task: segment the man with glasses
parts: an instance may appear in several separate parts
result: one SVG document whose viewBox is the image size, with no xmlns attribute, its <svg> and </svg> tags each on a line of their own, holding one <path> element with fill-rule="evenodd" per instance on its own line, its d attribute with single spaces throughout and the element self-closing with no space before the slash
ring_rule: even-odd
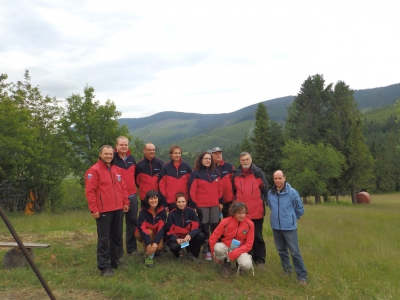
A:
<svg viewBox="0 0 400 300">
<path fill-rule="evenodd" d="M 164 164 L 163 161 L 155 157 L 155 152 L 156 152 L 154 144 L 150 143 L 146 143 L 143 152 L 145 157 L 136 164 L 136 170 L 135 174 L 136 184 L 139 189 L 139 194 L 141 201 L 144 199 L 148 191 L 153 190 L 158 191 L 158 176 L 161 169 Z"/>
<path fill-rule="evenodd" d="M 262 233 L 265 213 L 265 205 L 267 200 L 268 184 L 265 175 L 261 169 L 252 163 L 252 156 L 247 152 L 242 152 L 239 159 L 240 165 L 232 177 L 232 184 L 234 196 L 234 202 L 241 202 L 245 203 L 248 209 L 248 217 L 254 224 L 255 233 L 254 236 L 254 243 L 251 251 L 250 252 L 255 263 L 260 269 L 264 270 L 265 266 L 266 248 Z"/>
</svg>

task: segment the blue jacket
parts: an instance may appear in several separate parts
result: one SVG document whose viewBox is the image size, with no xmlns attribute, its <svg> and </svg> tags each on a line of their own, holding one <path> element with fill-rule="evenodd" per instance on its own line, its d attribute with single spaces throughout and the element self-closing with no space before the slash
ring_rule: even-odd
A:
<svg viewBox="0 0 400 300">
<path fill-rule="evenodd" d="M 297 221 L 304 213 L 304 209 L 299 193 L 294 189 L 286 181 L 284 187 L 280 193 L 277 192 L 276 185 L 268 192 L 268 205 L 271 210 L 270 220 L 272 229 L 281 230 L 293 230 L 297 229 Z"/>
</svg>

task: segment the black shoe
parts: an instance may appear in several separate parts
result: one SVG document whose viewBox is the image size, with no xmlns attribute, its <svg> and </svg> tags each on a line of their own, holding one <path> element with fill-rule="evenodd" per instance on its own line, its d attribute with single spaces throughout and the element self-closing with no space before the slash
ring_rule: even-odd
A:
<svg viewBox="0 0 400 300">
<path fill-rule="evenodd" d="M 232 270 L 231 269 L 230 262 L 224 262 L 222 266 L 222 270 L 221 274 L 223 278 L 227 279 L 231 277 Z"/>
<path fill-rule="evenodd" d="M 102 276 L 107 277 L 113 277 L 114 275 L 114 273 L 112 269 L 107 269 L 102 272 Z"/>
</svg>

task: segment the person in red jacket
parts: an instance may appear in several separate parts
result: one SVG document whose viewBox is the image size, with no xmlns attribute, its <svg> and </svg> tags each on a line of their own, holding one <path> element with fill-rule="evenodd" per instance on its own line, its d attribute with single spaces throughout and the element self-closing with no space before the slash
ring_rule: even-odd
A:
<svg viewBox="0 0 400 300">
<path fill-rule="evenodd" d="M 237 273 L 242 272 L 253 268 L 252 261 L 252 257 L 248 253 L 252 248 L 254 240 L 254 223 L 248 218 L 246 216 L 248 212 L 247 206 L 241 202 L 236 202 L 230 206 L 230 217 L 224 218 L 212 234 L 209 240 L 211 252 L 216 261 L 220 263 L 223 259 L 222 276 L 225 278 L 229 278 L 231 273 L 231 267 L 230 262 L 236 260 L 238 267 Z"/>
<path fill-rule="evenodd" d="M 190 201 L 189 206 L 196 209 L 200 220 L 205 239 L 202 252 L 205 253 L 205 260 L 212 260 L 211 252 L 209 251 L 208 240 L 210 234 L 218 225 L 220 218 L 220 213 L 223 205 L 222 202 L 222 192 L 223 194 L 222 184 L 218 173 L 215 169 L 210 152 L 201 152 L 195 163 L 195 167 L 191 175 L 189 182 L 189 187 Z"/>
<path fill-rule="evenodd" d="M 143 243 L 144 252 L 149 259 L 146 260 L 146 267 L 154 267 L 153 255 L 157 255 L 162 250 L 165 224 L 166 220 L 166 212 L 160 201 L 160 196 L 158 192 L 154 190 L 150 190 L 146 195 L 143 201 L 143 206 L 139 212 L 138 226 L 135 232 L 135 236 L 138 241 Z"/>
<path fill-rule="evenodd" d="M 239 159 L 240 163 L 240 167 L 235 171 L 232 177 L 232 184 L 235 197 L 234 201 L 244 202 L 248 208 L 248 217 L 254 224 L 255 228 L 254 243 L 253 248 L 250 253 L 259 269 L 265 269 L 266 248 L 262 232 L 265 213 L 265 208 L 267 199 L 268 185 L 265 175 L 261 169 L 252 163 L 251 155 L 247 152 L 242 152 Z"/>
<path fill-rule="evenodd" d="M 234 198 L 232 186 L 231 179 L 234 169 L 233 165 L 223 160 L 222 149 L 218 147 L 214 147 L 212 150 L 212 157 L 216 167 L 221 179 L 223 188 L 223 203 L 222 214 L 224 218 L 229 217 L 229 209 L 231 205 Z"/>
<path fill-rule="evenodd" d="M 122 267 L 119 259 L 122 257 L 122 230 L 123 213 L 129 211 L 129 201 L 125 183 L 119 169 L 112 164 L 114 155 L 113 146 L 105 145 L 100 148 L 100 160 L 86 171 L 85 176 L 85 192 L 91 214 L 96 220 L 98 240 L 97 245 L 97 265 L 103 276 L 110 277 L 114 275 L 112 268 Z"/>
<path fill-rule="evenodd" d="M 176 208 L 171 211 L 168 216 L 166 228 L 168 239 L 168 246 L 176 258 L 180 259 L 183 255 L 182 247 L 186 245 L 187 258 L 193 262 L 198 264 L 202 262 L 198 258 L 201 246 L 204 241 L 204 236 L 201 230 L 198 218 L 194 209 L 187 207 L 187 203 L 184 192 L 178 192 L 175 197 L 176 199 Z"/>
<path fill-rule="evenodd" d="M 136 184 L 139 189 L 140 195 L 140 199 L 143 200 L 149 190 L 158 190 L 158 177 L 162 167 L 165 163 L 163 161 L 155 157 L 156 150 L 154 144 L 150 143 L 146 143 L 143 152 L 145 157 L 136 164 L 136 170 L 135 174 Z"/>
<path fill-rule="evenodd" d="M 135 158 L 131 154 L 129 148 L 129 139 L 124 136 L 119 136 L 116 141 L 116 148 L 114 154 L 114 165 L 120 168 L 121 173 L 127 188 L 129 203 L 130 201 L 129 211 L 125 213 L 126 233 L 126 237 L 125 241 L 127 254 L 130 256 L 135 253 L 137 253 L 137 244 L 134 233 L 137 225 L 138 205 L 137 193 L 135 181 L 135 177 L 136 163 Z"/>
<path fill-rule="evenodd" d="M 164 207 L 166 207 L 167 211 L 171 211 L 172 209 L 176 208 L 176 201 L 175 197 L 177 192 L 181 191 L 185 193 L 186 200 L 188 197 L 188 184 L 190 176 L 192 169 L 187 163 L 182 161 L 181 157 L 182 153 L 181 147 L 175 144 L 170 147 L 169 152 L 171 159 L 171 161 L 165 164 L 162 168 L 159 174 L 159 189 L 163 202 Z"/>
</svg>

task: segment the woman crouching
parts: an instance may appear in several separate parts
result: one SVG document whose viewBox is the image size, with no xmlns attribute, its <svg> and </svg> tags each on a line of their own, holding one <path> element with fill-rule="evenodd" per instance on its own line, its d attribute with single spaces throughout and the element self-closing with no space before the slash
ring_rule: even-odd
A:
<svg viewBox="0 0 400 300">
<path fill-rule="evenodd" d="M 187 206 L 187 201 L 183 192 L 178 192 L 175 197 L 176 203 L 176 208 L 171 211 L 168 216 L 166 228 L 168 242 L 168 246 L 176 258 L 180 258 L 183 257 L 183 248 L 186 248 L 187 256 L 188 259 L 195 263 L 202 263 L 198 258 L 201 246 L 204 241 L 204 235 L 201 231 L 200 223 L 195 210 Z"/>
<path fill-rule="evenodd" d="M 229 278 L 231 274 L 231 267 L 230 262 L 235 260 L 238 267 L 237 272 L 242 274 L 246 270 L 253 269 L 252 258 L 248 253 L 252 248 L 254 241 L 254 225 L 252 221 L 246 217 L 248 210 L 246 205 L 241 202 L 236 202 L 230 206 L 229 217 L 223 219 L 214 231 L 209 239 L 210 249 L 215 260 L 219 263 L 223 260 L 222 273 L 223 278 Z M 220 238 L 221 242 L 217 242 Z"/>
<path fill-rule="evenodd" d="M 160 201 L 160 196 L 158 192 L 154 190 L 150 190 L 146 195 L 142 203 L 142 208 L 140 211 L 135 236 L 137 240 L 143 244 L 144 251 L 146 255 L 145 266 L 152 268 L 154 265 L 153 257 L 161 251 L 163 247 L 163 239 L 165 230 L 166 212 Z"/>
</svg>

